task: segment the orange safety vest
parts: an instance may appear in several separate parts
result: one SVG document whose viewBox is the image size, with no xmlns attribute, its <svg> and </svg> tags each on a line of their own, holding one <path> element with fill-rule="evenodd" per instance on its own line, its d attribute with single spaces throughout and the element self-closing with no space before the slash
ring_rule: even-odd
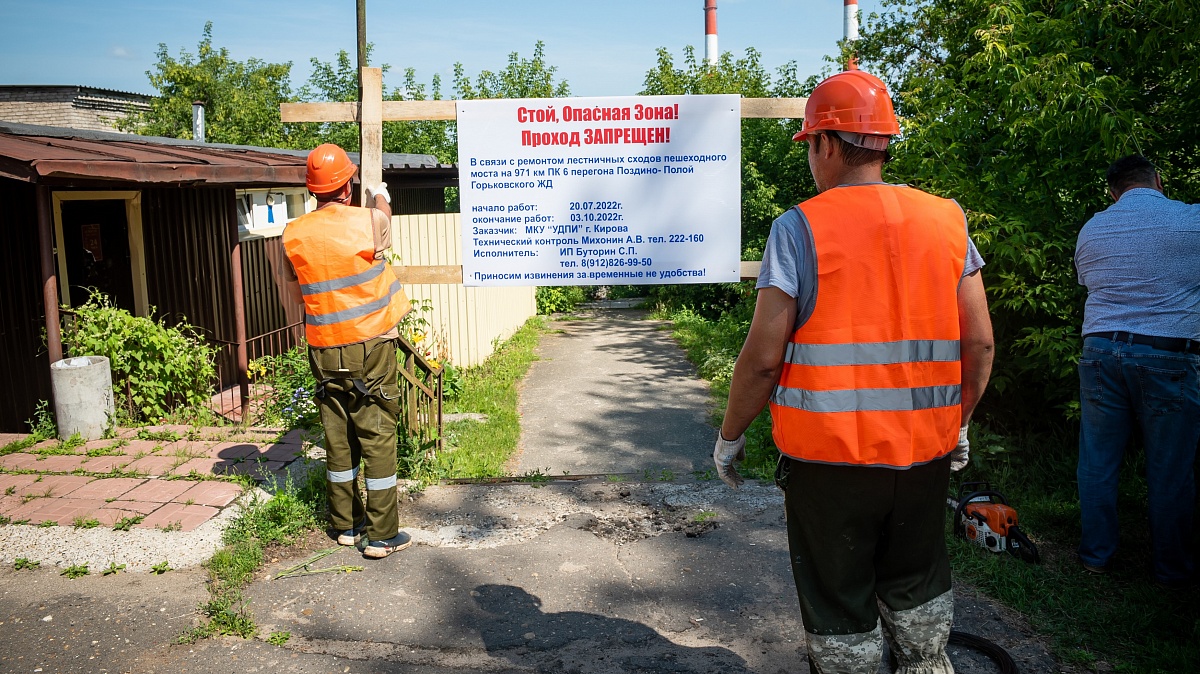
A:
<svg viewBox="0 0 1200 674">
<path fill-rule="evenodd" d="M 371 210 L 332 203 L 289 222 L 283 234 L 283 245 L 297 275 L 305 304 L 307 341 L 311 346 L 324 348 L 362 342 L 384 334 L 393 329 L 412 307 L 399 282 L 385 261 L 375 259 L 374 233 Z"/>
<path fill-rule="evenodd" d="M 902 186 L 877 184 L 839 187 L 825 192 L 798 205 L 812 228 L 818 283 L 813 315 L 796 329 L 787 348 L 782 374 L 770 400 L 775 443 L 783 453 L 798 460 L 834 464 L 905 468 L 941 458 L 956 447 L 961 418 L 961 371 L 957 292 L 965 265 L 967 237 L 963 212 L 955 202 Z"/>
</svg>

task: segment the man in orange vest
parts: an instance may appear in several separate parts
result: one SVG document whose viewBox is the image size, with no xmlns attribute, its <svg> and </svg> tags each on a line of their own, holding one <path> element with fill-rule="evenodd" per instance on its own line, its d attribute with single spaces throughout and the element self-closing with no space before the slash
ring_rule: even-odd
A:
<svg viewBox="0 0 1200 674">
<path fill-rule="evenodd" d="M 757 303 L 749 334 L 735 366 L 727 409 L 713 455 L 719 474 L 733 488 L 742 482 L 732 465 L 744 455 L 744 431 L 769 402 L 775 442 L 781 452 L 777 481 L 783 487 L 792 566 L 806 631 L 810 670 L 822 673 L 875 673 L 886 637 L 902 672 L 952 673 L 945 649 L 953 617 L 950 571 L 943 530 L 949 473 L 967 462 L 966 424 L 990 377 L 993 341 L 978 254 L 968 236 L 964 214 L 956 202 L 881 179 L 889 138 L 900 130 L 884 83 L 854 68 L 822 81 L 808 99 L 802 130 L 793 139 L 808 142 L 808 161 L 819 194 L 788 211 L 773 224 L 757 286 Z"/>
<path fill-rule="evenodd" d="M 283 233 L 283 245 L 296 274 L 304 304 L 310 366 L 317 381 L 316 396 L 326 441 L 329 514 L 341 545 L 356 545 L 365 533 L 369 539 L 362 553 L 369 558 L 383 558 L 410 545 L 410 536 L 398 530 L 396 455 L 399 386 L 396 350 L 397 324 L 412 307 L 384 256 L 391 245 L 389 196 L 385 184 L 366 190 L 373 208 L 352 207 L 353 184 L 351 179 L 358 169 L 337 145 L 323 144 L 308 156 L 306 181 L 318 204 L 317 209 L 290 222 Z M 367 497 L 364 504 L 358 485 L 359 464 L 363 466 Z"/>
</svg>

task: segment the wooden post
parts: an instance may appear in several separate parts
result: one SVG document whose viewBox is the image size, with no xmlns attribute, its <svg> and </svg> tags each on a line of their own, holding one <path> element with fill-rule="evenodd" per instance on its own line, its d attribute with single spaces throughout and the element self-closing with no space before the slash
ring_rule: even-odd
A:
<svg viewBox="0 0 1200 674">
<path fill-rule="evenodd" d="M 248 362 L 244 294 L 240 241 L 237 218 L 236 191 L 233 191 L 227 207 L 227 215 L 233 239 L 231 254 L 231 266 L 237 369 L 241 415 L 240 420 L 244 423 L 249 415 L 250 398 L 249 387 Z"/>
<path fill-rule="evenodd" d="M 365 191 L 367 186 L 377 186 L 382 180 L 382 69 L 365 67 L 360 70 L 362 86 L 362 99 L 359 106 L 360 135 L 361 139 L 360 152 L 361 204 L 370 208 Z"/>
<path fill-rule="evenodd" d="M 35 192 L 39 238 L 39 254 L 43 286 L 43 298 L 49 357 L 51 364 L 63 358 L 59 309 L 59 291 L 53 249 L 53 239 L 50 212 L 50 191 L 45 185 L 37 184 Z"/>
<path fill-rule="evenodd" d="M 357 55 L 357 65 L 360 73 L 359 82 L 359 101 L 363 100 L 363 96 L 364 88 L 362 80 L 362 69 L 367 67 L 366 12 L 366 0 L 356 0 L 356 33 Z"/>
</svg>

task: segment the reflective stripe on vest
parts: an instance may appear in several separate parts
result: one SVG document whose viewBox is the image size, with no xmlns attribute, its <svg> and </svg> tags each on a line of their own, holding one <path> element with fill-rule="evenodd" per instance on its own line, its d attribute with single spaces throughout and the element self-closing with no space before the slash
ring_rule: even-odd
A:
<svg viewBox="0 0 1200 674">
<path fill-rule="evenodd" d="M 362 342 L 384 334 L 394 328 L 411 307 L 401 285 L 384 261 L 376 260 L 372 210 L 329 203 L 322 208 L 293 220 L 285 229 L 283 237 L 284 247 L 298 277 L 305 304 L 306 336 L 310 345 L 323 348 Z"/>
<path fill-rule="evenodd" d="M 770 400 L 775 442 L 783 453 L 800 460 L 834 464 L 905 468 L 940 458 L 956 445 L 961 413 L 961 373 L 957 294 L 967 250 L 965 219 L 957 204 L 910 188 L 889 185 L 861 185 L 831 189 L 799 205 L 813 232 L 818 283 L 813 314 L 795 331 L 785 353 L 783 371 Z"/>
</svg>

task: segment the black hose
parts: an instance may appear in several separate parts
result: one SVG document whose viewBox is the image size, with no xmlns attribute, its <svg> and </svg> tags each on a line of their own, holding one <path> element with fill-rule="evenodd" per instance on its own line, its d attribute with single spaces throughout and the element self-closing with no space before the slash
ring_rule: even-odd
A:
<svg viewBox="0 0 1200 674">
<path fill-rule="evenodd" d="M 967 633 L 955 631 L 951 631 L 949 637 L 949 643 L 955 644 L 972 648 L 990 657 L 999 666 L 1001 674 L 1018 674 L 1018 670 L 1011 656 L 1001 647 L 981 637 Z"/>
</svg>

